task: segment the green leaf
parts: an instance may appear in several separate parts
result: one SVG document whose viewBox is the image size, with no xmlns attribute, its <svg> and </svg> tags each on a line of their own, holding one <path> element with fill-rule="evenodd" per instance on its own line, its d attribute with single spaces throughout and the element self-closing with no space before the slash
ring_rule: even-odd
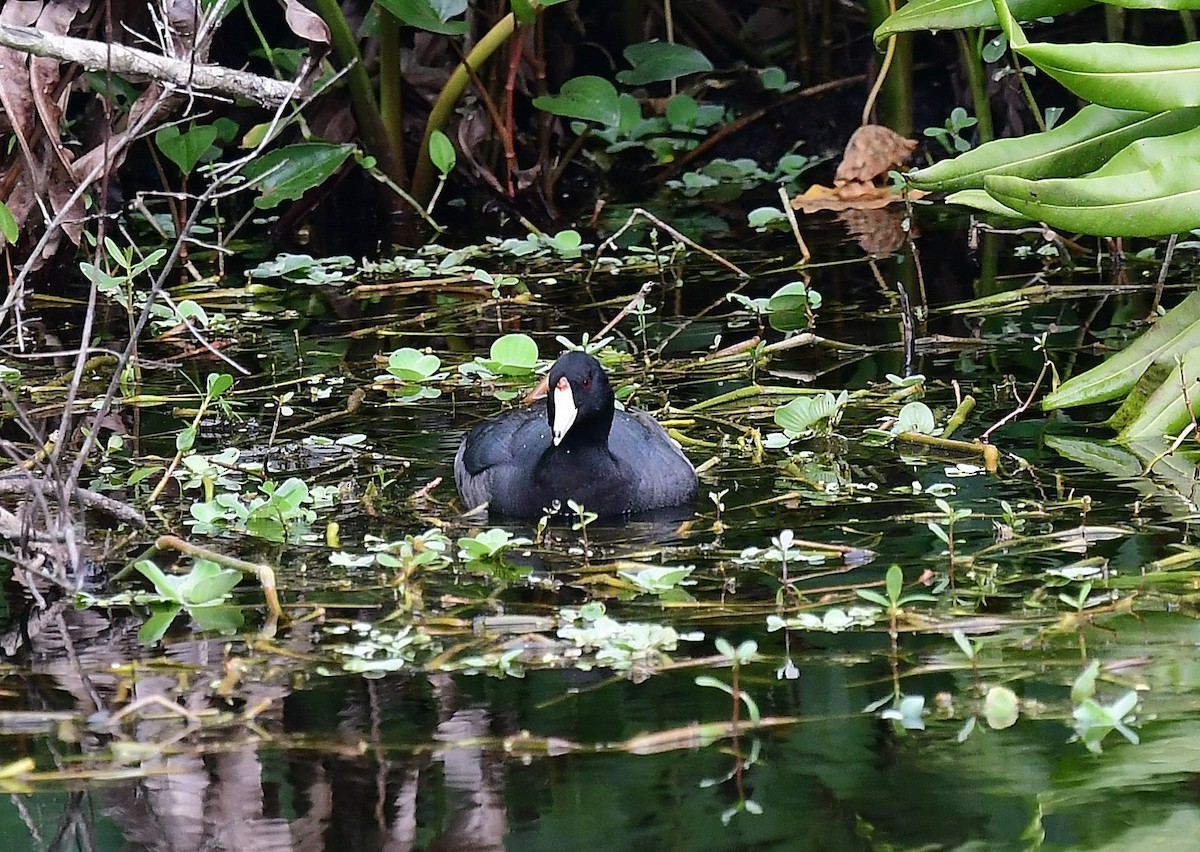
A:
<svg viewBox="0 0 1200 852">
<path fill-rule="evenodd" d="M 158 605 L 151 608 L 151 616 L 138 631 L 138 641 L 146 646 L 159 642 L 183 607 L 176 605 L 166 606 Z"/>
<path fill-rule="evenodd" d="M 966 189 L 952 193 L 945 198 L 946 204 L 954 204 L 975 209 L 985 214 L 1023 221 L 1029 221 L 1027 217 L 1023 216 L 1016 211 L 1006 207 L 982 189 Z"/>
<path fill-rule="evenodd" d="M 421 382 L 430 378 L 441 366 L 440 358 L 435 355 L 423 353 L 419 350 L 409 347 L 405 347 L 392 352 L 389 356 L 387 372 L 402 381 Z"/>
<path fill-rule="evenodd" d="M 336 172 L 355 150 L 352 144 L 335 145 L 330 143 L 312 142 L 291 145 L 268 152 L 249 164 L 243 172 L 249 181 L 255 182 L 262 195 L 253 202 L 259 209 L 271 209 L 284 201 L 298 199 L 310 189 L 319 185 Z"/>
<path fill-rule="evenodd" d="M 617 125 L 621 119 L 620 102 L 617 91 L 611 82 L 604 78 L 593 76 L 581 76 L 565 81 L 558 95 L 537 97 L 532 101 L 535 108 L 557 115 L 595 122 L 607 127 Z"/>
<path fill-rule="evenodd" d="M 1151 169 L 1157 163 L 1177 157 L 1193 157 L 1200 146 L 1200 126 L 1194 126 L 1189 130 L 1168 135 L 1145 138 L 1133 142 L 1118 152 L 1102 166 L 1090 174 L 1089 178 L 1134 174 Z"/>
<path fill-rule="evenodd" d="M 666 117 L 673 127 L 689 129 L 695 126 L 699 113 L 699 107 L 695 99 L 685 94 L 677 94 L 667 101 L 665 112 Z"/>
<path fill-rule="evenodd" d="M 1192 349 L 1183 356 L 1182 369 L 1172 369 L 1158 388 L 1146 401 L 1137 415 L 1121 430 L 1116 439 L 1122 445 L 1148 438 L 1159 438 L 1165 435 L 1175 435 L 1192 420 L 1192 412 L 1200 410 L 1200 396 L 1197 392 L 1197 380 L 1200 376 L 1200 349 Z"/>
<path fill-rule="evenodd" d="M 217 399 L 233 386 L 233 379 L 231 375 L 222 373 L 221 374 L 211 373 L 206 376 L 206 394 L 211 399 Z"/>
<path fill-rule="evenodd" d="M 1146 46 L 1118 43 L 1077 43 L 1069 44 L 1029 43 L 1003 0 L 993 0 L 999 20 L 1014 49 L 1077 96 L 1093 103 L 1114 107 L 1152 112 L 1200 105 L 1200 42 L 1169 46 Z"/>
<path fill-rule="evenodd" d="M 176 446 L 177 452 L 183 453 L 191 450 L 194 446 L 197 435 L 197 429 L 193 426 L 188 426 L 180 432 L 176 439 Z"/>
<path fill-rule="evenodd" d="M 932 411 L 924 402 L 914 401 L 903 406 L 898 416 L 896 426 L 897 432 L 909 432 L 927 435 L 932 435 L 936 430 L 936 423 Z"/>
<path fill-rule="evenodd" d="M 1070 119 L 1052 130 L 1016 138 L 994 140 L 962 155 L 907 174 L 905 179 L 916 188 L 951 192 L 971 188 L 982 188 L 985 175 L 1000 174 L 1030 178 L 1073 177 L 1095 170 L 1131 143 L 1143 138 L 1174 134 L 1200 125 L 1200 109 L 1186 109 L 1155 113 L 1110 108 L 1092 104 L 1087 106 Z"/>
<path fill-rule="evenodd" d="M 832 393 L 827 391 L 818 395 L 797 397 L 786 404 L 776 409 L 773 420 L 776 424 L 792 435 L 799 435 L 809 430 L 819 422 L 837 414 L 848 398 L 844 390 L 840 396 L 835 398 Z"/>
<path fill-rule="evenodd" d="M 903 571 L 898 565 L 894 564 L 888 568 L 885 580 L 887 594 L 891 601 L 895 602 L 899 600 L 902 593 L 903 585 Z"/>
<path fill-rule="evenodd" d="M 992 686 L 988 691 L 984 700 L 983 714 L 990 728 L 999 730 L 1010 727 L 1016 722 L 1019 716 L 1020 705 L 1017 695 L 1009 688 L 1002 686 Z"/>
<path fill-rule="evenodd" d="M 1095 695 L 1097 677 L 1099 672 L 1100 664 L 1098 660 L 1093 660 L 1074 682 L 1071 691 L 1071 701 L 1077 704 Z"/>
<path fill-rule="evenodd" d="M 1146 332 L 1125 349 L 1109 358 L 1103 363 L 1067 381 L 1042 401 L 1043 410 L 1051 410 L 1115 399 L 1127 393 L 1152 363 L 1173 364 L 1176 355 L 1182 356 L 1200 345 L 1200 292 L 1193 292 L 1177 306 L 1166 313 Z"/>
<path fill-rule="evenodd" d="M 198 605 L 209 604 L 223 599 L 242 578 L 242 574 L 236 570 L 222 568 L 215 562 L 205 559 L 199 559 L 194 565 L 181 586 L 185 605 Z"/>
<path fill-rule="evenodd" d="M 434 130 L 430 137 L 429 144 L 430 160 L 443 176 L 447 175 L 454 169 L 456 162 L 456 152 L 448 136 L 442 130 Z"/>
<path fill-rule="evenodd" d="M 151 560 L 143 559 L 136 563 L 135 568 L 151 582 L 159 596 L 174 602 L 182 603 L 181 586 L 184 578 L 167 575 Z"/>
<path fill-rule="evenodd" d="M 885 596 L 871 589 L 856 589 L 855 592 L 858 597 L 885 608 L 890 608 L 892 604 Z"/>
<path fill-rule="evenodd" d="M 0 234 L 8 244 L 12 244 L 16 242 L 19 236 L 19 227 L 17 222 L 9 207 L 2 201 L 0 201 Z"/>
<path fill-rule="evenodd" d="M 185 176 L 191 174 L 197 164 L 209 150 L 219 133 L 219 128 L 215 125 L 197 125 L 192 124 L 186 132 L 181 132 L 178 125 L 171 125 L 160 129 L 155 133 L 154 142 L 161 152 L 176 165 Z"/>
<path fill-rule="evenodd" d="M 229 605 L 212 605 L 206 606 L 191 607 L 186 610 L 201 631 L 214 632 L 224 635 L 233 635 L 244 625 L 244 617 L 240 608 Z"/>
<path fill-rule="evenodd" d="M 617 74 L 618 81 L 629 86 L 637 86 L 676 78 L 693 73 L 713 71 L 712 63 L 699 51 L 686 45 L 655 41 L 629 45 L 622 53 L 633 68 L 628 71 L 622 71 Z"/>
<path fill-rule="evenodd" d="M 998 17 L 990 0 L 912 0 L 886 19 L 874 32 L 874 39 L 877 44 L 894 34 L 916 31 L 935 31 L 998 26 Z M 1012 4 L 1013 13 L 1022 20 L 1053 16 L 1092 5 L 1092 0 L 1015 0 Z"/>
<path fill-rule="evenodd" d="M 1101 236 L 1129 236 L 1150 237 L 1185 232 L 1200 224 L 1200 161 L 1193 157 L 1177 157 L 1157 163 L 1146 171 L 1102 177 L 1067 178 L 1033 181 L 1022 178 L 992 175 L 985 178 L 985 189 L 1002 204 L 1054 228 Z"/>
<path fill-rule="evenodd" d="M 380 6 L 384 8 L 405 24 L 424 30 L 445 35 L 461 35 L 466 32 L 467 26 L 465 21 L 455 21 L 449 20 L 463 14 L 467 7 L 467 0 L 376 0 Z"/>
<path fill-rule="evenodd" d="M 521 333 L 512 333 L 505 335 L 493 342 L 490 348 L 490 359 L 498 364 L 503 375 L 530 373 L 537 364 L 538 350 L 536 342 L 528 335 Z"/>
</svg>

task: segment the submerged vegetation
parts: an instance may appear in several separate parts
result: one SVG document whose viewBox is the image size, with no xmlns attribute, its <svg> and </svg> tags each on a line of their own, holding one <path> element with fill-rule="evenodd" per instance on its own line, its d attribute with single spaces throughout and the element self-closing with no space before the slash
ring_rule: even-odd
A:
<svg viewBox="0 0 1200 852">
<path fill-rule="evenodd" d="M 1023 60 L 1067 85 L 1098 60 L 1072 46 L 1028 41 L 1018 20 L 1070 13 L 1078 3 L 915 1 L 891 16 L 870 10 L 889 78 L 902 80 L 878 112 L 929 123 L 924 169 L 899 173 L 917 143 L 867 122 L 876 58 L 866 21 L 818 3 L 790 8 L 629 4 L 627 21 L 586 2 L 180 3 L 113 3 L 9 4 L 0 9 L 0 50 L 51 56 L 0 82 L 9 140 L 0 221 L 11 280 L 0 313 L 4 657 L 0 775 L 14 832 L 97 848 L 154 836 L 165 813 L 210 846 L 236 849 L 263 826 L 333 845 L 470 848 L 621 847 L 670 840 L 685 847 L 1098 847 L 1131 830 L 1165 838 L 1191 817 L 1195 635 L 1197 333 L 1190 143 L 1195 121 L 1192 49 L 1168 48 L 1181 82 L 1149 91 L 1130 44 L 1104 47 L 1116 81 L 1071 90 L 1090 103 L 1070 117 L 1028 105 L 1034 95 L 1070 102 Z M 473 423 L 525 402 L 560 352 L 592 353 L 611 376 L 618 403 L 653 413 L 698 469 L 701 494 L 692 504 L 612 522 L 580 501 L 521 523 L 461 504 L 449 482 L 459 438 Z M 906 41 L 928 29 L 930 50 L 959 49 L 968 90 L 935 117 L 913 115 Z M 782 131 L 788 109 L 824 108 L 839 142 Z M 988 224 L 951 218 L 958 201 L 988 212 Z M 841 116 L 846 90 L 861 92 L 864 115 Z M 181 788 L 206 791 L 202 809 L 172 800 Z M 836 34 L 853 35 L 848 51 L 812 52 Z M 137 31 L 159 33 L 153 49 L 123 44 Z M 1020 136 L 1022 116 L 1049 128 Z"/>
</svg>

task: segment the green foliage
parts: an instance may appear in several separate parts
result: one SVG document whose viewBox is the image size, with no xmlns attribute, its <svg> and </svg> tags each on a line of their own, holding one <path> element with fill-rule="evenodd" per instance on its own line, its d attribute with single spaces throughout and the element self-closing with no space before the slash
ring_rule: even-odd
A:
<svg viewBox="0 0 1200 852">
<path fill-rule="evenodd" d="M 443 176 L 448 175 L 454 168 L 456 164 L 456 153 L 453 145 L 448 136 L 440 130 L 436 130 L 431 135 L 429 143 L 431 161 Z"/>
<path fill-rule="evenodd" d="M 627 46 L 624 51 L 625 59 L 632 65 L 632 70 L 618 72 L 616 76 L 621 83 L 628 86 L 639 86 L 668 80 L 694 73 L 709 72 L 713 70 L 712 63 L 699 51 L 683 44 L 664 42 L 644 42 Z"/>
<path fill-rule="evenodd" d="M 0 234 L 8 244 L 12 244 L 16 242 L 19 236 L 19 226 L 9 207 L 2 201 L 0 201 Z"/>
<path fill-rule="evenodd" d="M 431 380 L 437 372 L 441 365 L 440 357 L 409 347 L 404 347 L 391 352 L 388 359 L 387 373 L 403 382 L 423 382 Z"/>
<path fill-rule="evenodd" d="M 167 575 L 152 560 L 142 560 L 136 563 L 135 568 L 151 582 L 160 598 L 164 601 L 188 607 L 210 605 L 224 600 L 241 578 L 241 573 L 235 570 L 222 568 L 214 561 L 199 558 L 185 576 Z"/>
<path fill-rule="evenodd" d="M 493 528 L 469 537 L 460 537 L 457 542 L 459 559 L 468 562 L 489 562 L 499 560 L 507 549 L 532 544 L 531 540 L 516 536 L 501 528 Z"/>
<path fill-rule="evenodd" d="M 1094 698 L 1099 662 L 1094 660 L 1072 685 L 1071 698 L 1077 704 L 1073 710 L 1074 729 L 1078 738 L 1083 741 L 1088 750 L 1099 754 L 1102 750 L 1102 743 L 1109 733 L 1116 730 L 1132 744 L 1139 744 L 1139 736 L 1127 726 L 1132 720 L 1131 716 L 1138 702 L 1137 691 L 1129 691 L 1111 704 L 1102 704 Z"/>
<path fill-rule="evenodd" d="M 811 434 L 819 423 L 825 422 L 830 425 L 840 414 L 849 399 L 848 392 L 842 391 L 836 398 L 829 390 L 819 394 L 800 396 L 777 408 L 773 417 L 775 424 L 782 428 L 787 439 L 791 440 L 803 435 Z"/>
<path fill-rule="evenodd" d="M 243 175 L 262 193 L 253 203 L 260 209 L 272 209 L 284 201 L 298 199 L 307 191 L 321 184 L 342 166 L 355 150 L 354 145 L 317 142 L 309 142 L 290 145 L 267 152 L 247 165 Z"/>
<path fill-rule="evenodd" d="M 578 667 L 587 670 L 595 666 L 604 666 L 623 672 L 636 665 L 643 666 L 660 665 L 669 662 L 668 654 L 676 649 L 681 640 L 697 640 L 703 637 L 700 633 L 681 634 L 672 627 L 649 623 L 619 622 L 607 615 L 605 607 L 601 602 L 591 602 L 577 609 L 563 609 L 560 613 L 561 626 L 557 629 L 557 636 L 589 655 L 577 662 Z"/>
<path fill-rule="evenodd" d="M 215 562 L 205 559 L 197 559 L 188 574 L 179 576 L 165 574 L 152 560 L 140 560 L 134 567 L 153 584 L 156 595 L 138 595 L 136 601 L 151 604 L 152 614 L 139 631 L 138 638 L 144 644 L 152 644 L 160 640 L 180 612 L 186 612 L 202 630 L 231 633 L 241 626 L 242 618 L 238 609 L 220 605 L 241 579 L 241 573 L 231 569 L 222 568 Z"/>
<path fill-rule="evenodd" d="M 155 144 L 164 155 L 174 163 L 185 176 L 190 175 L 200 161 L 213 159 L 221 152 L 212 146 L 221 132 L 216 125 L 197 125 L 191 121 L 186 131 L 181 131 L 178 125 L 169 125 L 158 130 L 154 137 Z"/>
<path fill-rule="evenodd" d="M 991 212 L 1043 221 L 1054 228 L 1107 236 L 1158 236 L 1190 230 L 1200 219 L 1200 167 L 1191 155 L 1194 143 L 1189 135 L 1173 144 L 1163 140 L 1149 157 L 1124 148 L 1142 137 L 1188 132 L 1197 126 L 1194 108 L 1200 105 L 1200 44 L 1145 47 L 1127 44 L 1064 44 L 1030 43 L 1004 0 L 993 0 L 996 15 L 1012 48 L 1079 97 L 1094 103 L 1065 125 L 1027 139 L 994 141 L 948 165 L 941 164 L 916 175 L 917 184 L 958 191 L 950 200 Z M 928 13 L 933 5 L 917 3 L 904 7 L 904 25 L 942 26 L 946 20 Z"/>
<path fill-rule="evenodd" d="M 903 593 L 903 572 L 899 565 L 893 564 L 888 570 L 885 577 L 885 595 L 871 589 L 855 589 L 856 593 L 859 597 L 884 608 L 890 613 L 896 613 L 906 605 L 915 602 L 933 602 L 938 599 L 931 595 L 923 593 Z"/>
<path fill-rule="evenodd" d="M 533 104 L 537 109 L 557 115 L 594 122 L 603 126 L 617 125 L 621 118 L 620 100 L 616 88 L 606 79 L 594 76 L 580 76 L 566 81 L 562 86 L 559 95 L 534 97 Z"/>
<path fill-rule="evenodd" d="M 315 501 L 303 479 L 292 477 L 278 485 L 270 481 L 260 483 L 257 494 L 247 499 L 240 494 L 226 492 L 218 494 L 211 500 L 191 504 L 190 513 L 196 523 L 196 532 L 212 532 L 222 528 L 236 529 L 270 541 L 284 541 L 305 530 L 316 519 L 316 513 L 305 505 Z"/>
<path fill-rule="evenodd" d="M 522 333 L 510 333 L 499 338 L 491 344 L 488 358 L 477 356 L 474 362 L 494 375 L 505 376 L 526 376 L 533 373 L 538 363 L 538 350 L 536 342 L 529 336 Z"/>
<path fill-rule="evenodd" d="M 461 20 L 451 20 L 465 13 L 468 3 L 464 0 L 374 0 L 382 7 L 386 9 L 404 23 L 416 28 L 445 35 L 461 35 L 467 32 L 467 23 Z"/>
<path fill-rule="evenodd" d="M 978 122 L 976 118 L 968 115 L 963 107 L 955 107 L 944 123 L 943 127 L 928 127 L 923 131 L 926 136 L 936 139 L 949 154 L 956 154 L 966 152 L 971 149 L 971 142 L 962 135 L 963 131 L 975 126 Z"/>
</svg>

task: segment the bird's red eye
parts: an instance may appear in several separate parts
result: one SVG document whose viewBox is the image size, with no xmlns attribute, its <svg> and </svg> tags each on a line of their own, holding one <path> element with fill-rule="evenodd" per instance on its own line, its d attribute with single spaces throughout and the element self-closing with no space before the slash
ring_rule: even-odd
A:
<svg viewBox="0 0 1200 852">
<path fill-rule="evenodd" d="M 592 383 L 592 379 L 589 375 L 589 377 L 585 378 L 581 385 L 584 390 L 589 389 Z"/>
</svg>

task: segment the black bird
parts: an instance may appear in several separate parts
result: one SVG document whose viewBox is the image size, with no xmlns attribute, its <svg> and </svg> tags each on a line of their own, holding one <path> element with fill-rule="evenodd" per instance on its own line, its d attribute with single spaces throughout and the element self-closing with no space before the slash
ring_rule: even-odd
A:
<svg viewBox="0 0 1200 852">
<path fill-rule="evenodd" d="M 516 517 L 539 517 L 557 501 L 564 512 L 570 499 L 602 517 L 627 514 L 688 503 L 696 494 L 698 479 L 690 462 L 660 424 L 645 412 L 615 410 L 613 390 L 601 365 L 591 355 L 574 351 L 563 354 L 550 369 L 547 402 L 507 411 L 474 427 L 464 438 L 455 456 L 455 479 L 460 496 L 468 508 L 487 503 L 491 512 Z"/>
</svg>

